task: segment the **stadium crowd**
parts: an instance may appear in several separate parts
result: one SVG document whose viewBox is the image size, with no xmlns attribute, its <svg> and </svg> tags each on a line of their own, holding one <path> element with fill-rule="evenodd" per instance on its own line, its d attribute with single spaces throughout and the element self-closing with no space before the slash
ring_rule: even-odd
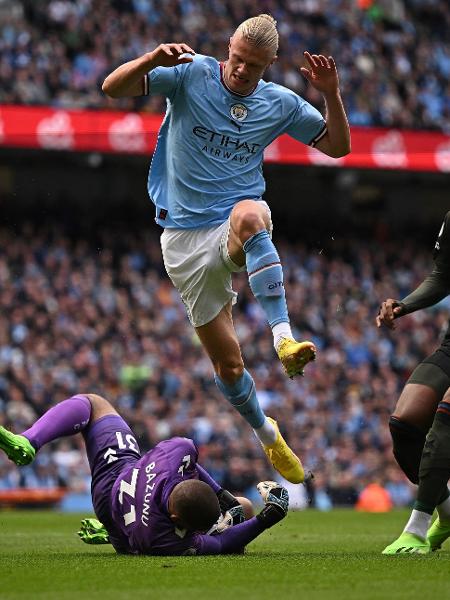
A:
<svg viewBox="0 0 450 600">
<path fill-rule="evenodd" d="M 351 125 L 428 129 L 450 132 L 450 48 L 448 42 L 450 23 L 450 4 L 445 0 L 171 0 L 161 2 L 149 0 L 0 0 L 0 103 L 46 104 L 64 108 L 88 107 L 163 112 L 165 107 L 161 98 L 112 101 L 101 93 L 101 84 L 106 74 L 120 64 L 153 49 L 161 42 L 184 41 L 198 52 L 225 59 L 229 37 L 241 20 L 262 12 L 270 12 L 278 21 L 280 36 L 279 59 L 267 74 L 267 78 L 287 86 L 321 109 L 322 97 L 304 80 L 299 71 L 303 50 L 334 55 L 338 66 L 342 92 Z"/>
<path fill-rule="evenodd" d="M 219 394 L 214 384 L 212 368 L 187 320 L 183 306 L 162 267 L 158 237 L 147 232 L 99 230 L 94 239 L 68 236 L 58 225 L 36 226 L 26 224 L 15 230 L 0 228 L 0 423 L 20 433 L 52 404 L 81 391 L 97 392 L 109 398 L 130 423 L 144 451 L 165 437 L 180 435 L 192 437 L 200 447 L 200 461 L 227 489 L 251 495 L 251 487 L 257 482 L 274 476 L 255 437 L 243 420 Z M 394 504 L 405 505 L 412 499 L 412 489 L 393 461 L 387 420 L 406 378 L 421 358 L 433 351 L 449 316 L 449 303 L 402 318 L 396 331 L 377 330 L 374 320 L 380 301 L 388 297 L 401 297 L 414 288 L 431 268 L 431 251 L 416 241 L 366 242 L 351 237 L 332 241 L 326 250 L 276 240 L 284 265 L 288 303 L 296 335 L 314 340 L 318 348 L 318 360 L 307 367 L 306 378 L 287 379 L 273 350 L 270 330 L 248 287 L 245 273 L 234 279 L 239 298 L 234 314 L 247 365 L 255 378 L 260 401 L 268 414 L 278 419 L 287 440 L 316 474 L 311 503 L 321 508 L 354 503 L 362 487 L 376 481 L 390 491 Z M 18 469 L 0 455 L 0 488 L 65 486 L 70 491 L 87 491 L 90 481 L 81 438 L 67 438 L 40 451 L 33 465 Z"/>
</svg>

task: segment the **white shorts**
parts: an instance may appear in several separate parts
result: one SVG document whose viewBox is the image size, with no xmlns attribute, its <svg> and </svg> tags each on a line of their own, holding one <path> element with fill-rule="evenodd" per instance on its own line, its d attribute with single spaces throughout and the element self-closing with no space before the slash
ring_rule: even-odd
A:
<svg viewBox="0 0 450 600">
<path fill-rule="evenodd" d="M 173 284 L 178 290 L 185 305 L 189 320 L 194 327 L 199 327 L 212 321 L 229 301 L 236 302 L 237 294 L 232 288 L 232 273 L 247 270 L 245 265 L 241 267 L 234 263 L 228 254 L 228 241 L 230 226 L 230 217 L 223 224 L 209 228 L 187 229 L 165 228 L 160 239 L 165 268 Z M 270 210 L 266 202 L 259 201 L 265 205 L 270 215 Z"/>
</svg>

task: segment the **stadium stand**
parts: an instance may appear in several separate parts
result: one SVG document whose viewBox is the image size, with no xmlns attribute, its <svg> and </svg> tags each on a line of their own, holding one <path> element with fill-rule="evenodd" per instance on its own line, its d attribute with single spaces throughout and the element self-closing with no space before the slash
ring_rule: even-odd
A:
<svg viewBox="0 0 450 600">
<path fill-rule="evenodd" d="M 122 63 L 155 48 L 161 42 L 186 41 L 199 53 L 225 58 L 229 36 L 240 21 L 261 12 L 270 12 L 279 21 L 280 39 L 279 59 L 267 74 L 269 79 L 288 86 L 321 109 L 321 96 L 306 83 L 298 70 L 303 50 L 334 55 L 339 69 L 342 95 L 345 100 L 350 123 L 357 125 L 450 131 L 450 53 L 447 42 L 450 25 L 450 4 L 444 0 L 260 0 L 173 0 L 162 2 L 151 0 L 0 0 L 0 104 L 45 104 L 65 108 L 79 107 L 136 109 L 162 113 L 165 107 L 162 98 L 110 101 L 101 93 L 100 86 L 106 74 Z"/>
<path fill-rule="evenodd" d="M 212 368 L 185 316 L 184 308 L 163 270 L 157 236 L 150 239 L 146 232 L 100 229 L 91 237 L 70 237 L 56 222 L 45 225 L 25 225 L 0 229 L 0 423 L 20 433 L 49 406 L 79 391 L 98 392 L 110 399 L 132 425 L 144 450 L 167 436 L 182 435 L 192 437 L 200 447 L 201 462 L 216 478 L 234 492 L 250 493 L 250 487 L 271 475 L 268 464 L 247 426 L 217 393 L 212 376 Z M 417 241 L 367 242 L 351 236 L 336 240 L 326 252 L 277 240 L 284 264 L 289 307 L 296 332 L 315 341 L 319 349 L 318 362 L 308 366 L 306 377 L 288 381 L 274 355 L 270 332 L 242 274 L 236 278 L 235 287 L 240 294 L 234 317 L 248 367 L 254 375 L 263 407 L 279 421 L 292 447 L 303 457 L 304 463 L 318 473 L 311 501 L 319 507 L 356 503 L 359 491 L 372 482 L 382 483 L 398 506 L 410 502 L 412 490 L 393 460 L 386 422 L 404 382 L 418 361 L 433 350 L 450 314 L 448 300 L 431 309 L 404 318 L 394 333 L 375 328 L 374 318 L 381 298 L 400 297 L 413 288 L 431 268 L 431 250 Z M 0 490 L 62 488 L 77 492 L 89 489 L 89 470 L 82 453 L 82 440 L 74 437 L 41 451 L 32 466 L 19 469 L 0 456 Z"/>
</svg>

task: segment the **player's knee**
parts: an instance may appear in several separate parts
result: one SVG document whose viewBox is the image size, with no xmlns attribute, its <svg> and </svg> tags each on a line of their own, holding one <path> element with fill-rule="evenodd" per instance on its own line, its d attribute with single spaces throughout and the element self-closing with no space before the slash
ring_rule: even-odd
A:
<svg viewBox="0 0 450 600">
<path fill-rule="evenodd" d="M 82 394 L 84 395 L 88 398 L 90 402 L 92 407 L 102 406 L 106 403 L 110 404 L 109 403 L 105 398 L 97 394 L 89 393 L 85 393 L 87 394 Z"/>
<path fill-rule="evenodd" d="M 89 399 L 92 408 L 91 415 L 91 422 L 92 422 L 103 416 L 110 414 L 117 414 L 117 412 L 108 400 L 99 395 L 89 393 L 84 395 Z"/>
<path fill-rule="evenodd" d="M 431 415 L 431 421 L 429 418 L 425 418 L 420 411 L 416 410 L 415 405 L 411 404 L 404 404 L 400 406 L 397 404 L 394 414 L 390 417 L 398 420 L 403 423 L 406 423 L 410 425 L 419 429 L 428 429 L 431 424 L 434 415 Z"/>
<path fill-rule="evenodd" d="M 423 383 L 408 382 L 398 400 L 394 412 L 394 416 L 401 421 L 413 426 L 425 432 L 431 427 L 438 404 L 442 397 L 435 389 Z M 426 374 L 432 382 L 434 371 L 429 372 L 428 367 L 433 367 L 433 365 L 425 365 L 422 363 L 414 372 L 417 378 L 419 376 L 424 380 Z"/>
<path fill-rule="evenodd" d="M 244 371 L 244 366 L 242 361 L 236 361 L 231 360 L 227 361 L 221 362 L 216 365 L 216 372 L 222 381 L 229 385 L 236 383 L 242 376 Z"/>
<path fill-rule="evenodd" d="M 241 241 L 244 242 L 256 233 L 264 229 L 268 229 L 270 225 L 269 218 L 267 211 L 263 211 L 257 203 L 253 201 L 245 201 L 246 203 L 245 209 L 236 212 L 234 220 L 233 227 Z"/>
</svg>

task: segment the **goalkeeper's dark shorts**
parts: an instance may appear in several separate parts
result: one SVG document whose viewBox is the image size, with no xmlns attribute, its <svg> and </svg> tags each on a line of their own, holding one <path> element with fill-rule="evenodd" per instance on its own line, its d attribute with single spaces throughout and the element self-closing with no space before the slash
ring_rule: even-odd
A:
<svg viewBox="0 0 450 600">
<path fill-rule="evenodd" d="M 122 535 L 115 524 L 111 512 L 111 495 L 112 487 L 122 471 L 139 460 L 141 456 L 138 444 L 128 424 L 118 414 L 110 414 L 102 417 L 90 424 L 82 433 L 85 440 L 87 454 L 91 470 L 92 478 L 91 490 L 93 506 L 97 517 L 107 529 L 110 539 L 116 550 L 120 551 L 124 543 Z"/>
<path fill-rule="evenodd" d="M 407 384 L 411 383 L 424 385 L 435 390 L 439 397 L 442 398 L 450 387 L 450 358 L 449 354 L 441 349 L 439 349 L 423 360 L 415 369 L 409 378 Z"/>
</svg>

